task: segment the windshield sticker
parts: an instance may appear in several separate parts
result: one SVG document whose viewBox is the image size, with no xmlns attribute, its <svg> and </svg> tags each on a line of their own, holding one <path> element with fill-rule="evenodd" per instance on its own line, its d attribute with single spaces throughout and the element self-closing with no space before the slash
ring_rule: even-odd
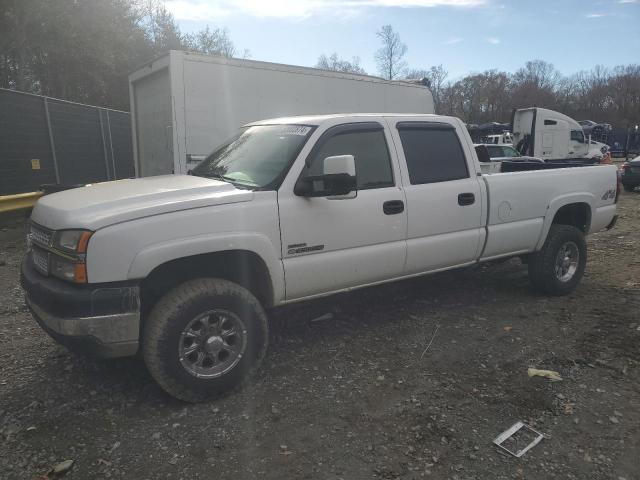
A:
<svg viewBox="0 0 640 480">
<path fill-rule="evenodd" d="M 288 125 L 283 127 L 281 133 L 286 134 L 304 136 L 308 134 L 312 127 L 301 125 Z"/>
</svg>

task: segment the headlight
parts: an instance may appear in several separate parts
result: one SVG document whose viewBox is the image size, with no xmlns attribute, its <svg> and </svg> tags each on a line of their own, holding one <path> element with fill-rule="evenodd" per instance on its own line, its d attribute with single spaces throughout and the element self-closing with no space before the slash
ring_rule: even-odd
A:
<svg viewBox="0 0 640 480">
<path fill-rule="evenodd" d="M 87 246 L 90 238 L 93 232 L 85 230 L 62 230 L 55 233 L 53 240 L 53 247 L 69 253 L 86 253 Z"/>
<path fill-rule="evenodd" d="M 87 283 L 86 265 L 83 260 L 76 259 L 59 256 L 52 253 L 49 257 L 49 270 L 50 274 L 63 280 L 78 283 Z"/>
<path fill-rule="evenodd" d="M 64 280 L 71 281 L 75 281 L 75 271 L 76 263 L 72 260 L 67 259 L 56 255 L 50 255 L 50 273 L 54 276 Z"/>
<path fill-rule="evenodd" d="M 67 281 L 78 283 L 87 283 L 86 256 L 87 248 L 89 240 L 93 232 L 85 230 L 62 230 L 55 233 L 53 237 L 52 244 L 53 249 L 50 258 L 50 271 L 51 275 Z M 56 250 L 62 253 L 55 253 Z"/>
</svg>

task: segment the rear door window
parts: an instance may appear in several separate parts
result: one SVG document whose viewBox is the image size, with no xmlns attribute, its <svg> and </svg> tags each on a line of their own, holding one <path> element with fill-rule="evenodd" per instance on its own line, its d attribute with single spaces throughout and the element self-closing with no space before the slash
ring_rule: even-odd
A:
<svg viewBox="0 0 640 480">
<path fill-rule="evenodd" d="M 398 129 L 407 164 L 411 185 L 433 183 L 469 178 L 469 173 L 465 156 L 458 137 L 454 128 L 447 124 L 420 122 L 403 122 L 398 124 Z"/>
</svg>

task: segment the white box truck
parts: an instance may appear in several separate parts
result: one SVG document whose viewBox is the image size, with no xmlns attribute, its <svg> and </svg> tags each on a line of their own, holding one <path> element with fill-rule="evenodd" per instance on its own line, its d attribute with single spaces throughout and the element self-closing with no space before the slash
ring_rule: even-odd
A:
<svg viewBox="0 0 640 480">
<path fill-rule="evenodd" d="M 435 113 L 431 91 L 426 86 L 416 83 L 384 80 L 376 77 L 249 60 L 224 58 L 180 51 L 171 51 L 147 63 L 130 75 L 129 81 L 136 176 L 143 177 L 170 173 L 185 174 L 232 134 L 243 124 L 268 118 L 297 115 L 345 113 L 350 112 L 373 113 L 403 112 L 412 113 Z"/>
</svg>

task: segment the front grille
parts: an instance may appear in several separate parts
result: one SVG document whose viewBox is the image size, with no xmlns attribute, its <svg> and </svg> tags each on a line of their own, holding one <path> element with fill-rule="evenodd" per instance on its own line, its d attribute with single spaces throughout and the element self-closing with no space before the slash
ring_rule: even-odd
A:
<svg viewBox="0 0 640 480">
<path fill-rule="evenodd" d="M 33 247 L 31 257 L 32 255 L 32 260 L 34 265 L 39 272 L 48 275 L 49 271 L 49 254 L 48 252 L 36 247 Z"/>
<path fill-rule="evenodd" d="M 30 235 L 32 240 L 37 243 L 46 246 L 51 246 L 51 242 L 53 234 L 52 231 L 38 225 L 32 223 L 30 229 Z"/>
</svg>

